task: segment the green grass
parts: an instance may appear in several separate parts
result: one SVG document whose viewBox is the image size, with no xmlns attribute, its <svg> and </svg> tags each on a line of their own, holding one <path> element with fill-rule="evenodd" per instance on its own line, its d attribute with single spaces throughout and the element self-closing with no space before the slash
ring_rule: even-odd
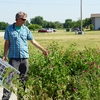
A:
<svg viewBox="0 0 100 100">
<path fill-rule="evenodd" d="M 3 49 L 4 41 L 3 37 L 0 37 L 0 50 Z"/>
<path fill-rule="evenodd" d="M 63 48 L 67 48 L 72 44 L 76 44 L 76 50 L 82 50 L 85 48 L 83 47 L 94 48 L 100 47 L 100 31 L 86 31 L 85 34 L 81 35 L 75 35 L 75 32 L 67 32 L 64 30 L 57 30 L 57 32 L 53 33 L 40 33 L 34 32 L 33 35 L 36 40 L 43 46 L 43 47 L 48 48 L 46 47 L 54 41 L 58 43 L 59 45 L 65 47 Z M 3 49 L 4 41 L 3 37 L 0 37 L 0 49 Z"/>
<path fill-rule="evenodd" d="M 4 30 L 0 30 L 0 32 L 4 32 Z"/>
<path fill-rule="evenodd" d="M 33 34 L 33 35 L 38 42 L 42 45 L 46 47 L 48 45 L 54 41 L 59 42 L 57 43 L 61 46 L 64 46 L 66 48 L 70 46 L 72 44 L 76 44 L 76 49 L 78 50 L 82 50 L 85 48 L 83 47 L 94 48 L 100 47 L 99 42 L 100 44 L 100 31 L 88 31 L 84 33 L 86 34 L 80 35 L 75 35 L 75 32 L 67 32 L 64 30 L 59 30 L 55 33 L 36 33 L 38 34 L 34 33 Z"/>
</svg>

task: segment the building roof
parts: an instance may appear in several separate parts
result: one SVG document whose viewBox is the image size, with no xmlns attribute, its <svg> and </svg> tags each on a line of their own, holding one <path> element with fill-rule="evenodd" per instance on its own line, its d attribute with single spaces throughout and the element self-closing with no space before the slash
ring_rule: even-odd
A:
<svg viewBox="0 0 100 100">
<path fill-rule="evenodd" d="M 100 14 L 91 14 L 91 17 L 100 17 Z"/>
</svg>

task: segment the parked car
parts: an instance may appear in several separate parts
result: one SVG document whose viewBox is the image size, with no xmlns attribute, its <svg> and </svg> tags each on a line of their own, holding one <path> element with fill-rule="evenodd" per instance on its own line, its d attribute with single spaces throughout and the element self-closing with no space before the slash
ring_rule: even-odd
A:
<svg viewBox="0 0 100 100">
<path fill-rule="evenodd" d="M 50 28 L 48 29 L 53 31 L 51 32 L 56 32 L 56 29 L 52 28 Z"/>
<path fill-rule="evenodd" d="M 53 32 L 53 29 L 51 28 L 47 28 L 47 32 L 49 33 Z"/>
<path fill-rule="evenodd" d="M 72 28 L 72 31 L 81 31 L 81 28 Z M 82 30 L 83 32 L 83 29 Z"/>
<path fill-rule="evenodd" d="M 72 28 L 72 31 L 79 31 L 81 29 L 77 28 Z"/>
<path fill-rule="evenodd" d="M 49 33 L 54 32 L 56 32 L 56 29 L 50 28 L 43 28 L 45 29 L 40 29 L 39 28 L 38 33 L 41 32 L 45 33 L 45 32 Z"/>
<path fill-rule="evenodd" d="M 47 32 L 47 29 L 40 29 L 39 28 L 38 33 L 40 32 L 44 32 L 43 33 Z"/>
</svg>

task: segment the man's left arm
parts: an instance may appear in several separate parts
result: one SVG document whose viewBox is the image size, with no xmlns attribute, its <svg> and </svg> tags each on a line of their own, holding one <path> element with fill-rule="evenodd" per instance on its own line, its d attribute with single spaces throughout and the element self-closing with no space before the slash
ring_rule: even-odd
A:
<svg viewBox="0 0 100 100">
<path fill-rule="evenodd" d="M 44 55 L 48 55 L 47 51 L 35 40 L 34 39 L 29 41 L 31 42 L 31 43 L 43 52 Z"/>
</svg>

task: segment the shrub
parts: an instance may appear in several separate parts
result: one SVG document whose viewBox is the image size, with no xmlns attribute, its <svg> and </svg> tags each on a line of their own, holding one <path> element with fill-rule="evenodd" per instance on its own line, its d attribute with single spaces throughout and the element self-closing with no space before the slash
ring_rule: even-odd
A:
<svg viewBox="0 0 100 100">
<path fill-rule="evenodd" d="M 100 74 L 100 54 L 99 56 L 100 51 L 99 48 L 93 48 L 93 49 L 85 47 L 83 51 L 76 51 L 75 48 L 76 44 L 72 44 L 70 47 L 65 50 L 56 43 L 54 42 L 48 46 L 49 55 L 46 57 L 38 51 L 37 53 L 35 52 L 30 48 L 31 58 L 30 60 L 29 58 L 30 66 L 28 74 L 28 79 L 26 83 L 25 82 L 27 90 L 24 92 L 21 91 L 24 96 L 30 100 L 99 100 L 100 96 L 100 78 L 99 80 Z"/>
<path fill-rule="evenodd" d="M 90 24 L 90 30 L 93 30 L 94 28 L 93 24 Z"/>
<path fill-rule="evenodd" d="M 29 79 L 27 82 L 28 93 L 27 93 L 30 100 L 34 100 L 32 99 L 39 100 L 79 100 L 77 99 L 84 100 L 97 100 L 100 98 L 99 93 L 100 95 L 100 85 L 99 87 L 100 81 L 99 82 L 100 72 L 100 64 L 99 50 L 97 49 L 86 48 L 82 51 L 75 51 L 74 47 L 75 45 L 73 44 L 67 49 L 64 51 L 63 52 L 63 48 L 58 46 L 55 42 L 48 47 L 48 51 L 51 53 L 47 56 L 49 57 L 45 57 L 40 53 L 36 54 L 33 58 L 30 63 L 31 65 L 28 75 Z"/>
</svg>

